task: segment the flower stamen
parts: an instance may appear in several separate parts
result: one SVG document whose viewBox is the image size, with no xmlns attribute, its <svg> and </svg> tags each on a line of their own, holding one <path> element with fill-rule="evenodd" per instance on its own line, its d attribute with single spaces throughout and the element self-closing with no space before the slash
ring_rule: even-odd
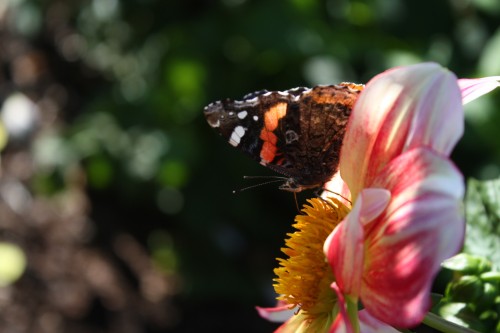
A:
<svg viewBox="0 0 500 333">
<path fill-rule="evenodd" d="M 323 252 L 323 244 L 327 237 L 349 212 L 349 208 L 340 201 L 334 198 L 323 199 L 315 198 L 309 200 L 302 210 L 303 214 L 296 216 L 294 227 L 297 231 L 287 234 L 288 238 L 285 242 L 285 246 L 281 251 L 289 257 L 285 259 L 278 259 L 280 266 L 274 270 L 276 275 L 274 287 L 276 292 L 281 295 L 279 299 L 289 304 L 291 309 L 298 306 L 302 312 L 315 316 L 331 312 L 336 302 L 336 297 L 330 286 L 334 279 L 333 274 Z"/>
</svg>

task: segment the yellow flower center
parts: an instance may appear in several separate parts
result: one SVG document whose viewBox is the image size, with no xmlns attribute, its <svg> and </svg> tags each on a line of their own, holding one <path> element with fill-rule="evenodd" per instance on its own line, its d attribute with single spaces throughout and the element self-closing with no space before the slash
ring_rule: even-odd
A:
<svg viewBox="0 0 500 333">
<path fill-rule="evenodd" d="M 331 314 L 336 302 L 336 296 L 330 286 L 334 279 L 331 269 L 323 252 L 323 244 L 327 237 L 349 212 L 349 208 L 339 201 L 333 198 L 326 199 L 315 198 L 308 200 L 309 205 L 304 205 L 303 214 L 296 216 L 294 227 L 297 231 L 287 234 L 288 238 L 285 242 L 285 247 L 281 250 L 289 257 L 285 259 L 278 259 L 280 266 L 274 270 L 276 275 L 274 287 L 276 292 L 281 295 L 277 298 L 286 302 L 292 308 L 299 306 L 301 314 L 305 315 L 310 319 L 314 319 L 319 316 Z"/>
</svg>

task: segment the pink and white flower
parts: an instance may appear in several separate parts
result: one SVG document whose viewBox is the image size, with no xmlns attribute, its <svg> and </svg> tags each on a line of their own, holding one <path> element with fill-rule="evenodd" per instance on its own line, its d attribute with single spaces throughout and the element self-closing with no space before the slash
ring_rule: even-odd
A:
<svg viewBox="0 0 500 333">
<path fill-rule="evenodd" d="M 327 186 L 328 191 L 342 194 L 352 202 L 352 210 L 333 230 L 324 243 L 323 249 L 333 276 L 331 287 L 337 300 L 331 311 L 325 332 L 397 332 L 391 326 L 402 328 L 411 327 L 420 323 L 430 307 L 430 288 L 443 260 L 457 253 L 462 245 L 465 226 L 461 204 L 464 191 L 463 177 L 448 157 L 463 133 L 463 105 L 499 86 L 499 77 L 458 80 L 453 73 L 431 62 L 392 69 L 377 76 L 368 83 L 356 102 L 347 128 L 340 159 L 340 171 Z M 292 326 L 306 329 L 315 319 L 299 312 L 280 327 L 281 332 L 293 332 Z M 261 314 L 267 316 L 272 312 L 261 309 Z M 363 306 L 364 310 L 358 312 L 359 301 Z M 332 194 L 325 191 L 324 196 Z"/>
</svg>

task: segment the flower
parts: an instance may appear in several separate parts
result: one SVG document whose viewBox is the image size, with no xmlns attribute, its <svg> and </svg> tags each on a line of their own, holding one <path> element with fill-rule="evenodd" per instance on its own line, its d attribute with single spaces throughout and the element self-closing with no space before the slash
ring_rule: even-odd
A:
<svg viewBox="0 0 500 333">
<path fill-rule="evenodd" d="M 330 265 L 326 262 L 322 244 L 331 232 L 349 213 L 349 209 L 338 200 L 330 198 L 326 200 L 311 199 L 308 204 L 303 210 L 303 214 L 296 217 L 294 227 L 297 231 L 290 234 L 282 250 L 289 258 L 285 260 L 279 259 L 280 267 L 276 268 L 275 291 L 282 296 L 278 298 L 287 308 L 299 306 L 300 310 L 291 320 L 282 332 L 320 332 L 331 325 L 335 316 L 337 297 L 330 286 L 334 278 Z"/>
<path fill-rule="evenodd" d="M 440 263 L 457 252 L 461 247 L 465 227 L 461 209 L 461 199 L 463 195 L 463 178 L 450 161 L 426 148 L 417 148 L 399 156 L 389 163 L 376 177 L 370 187 L 361 191 L 348 217 L 334 230 L 325 243 L 325 253 L 334 273 L 336 287 L 357 307 L 358 298 L 370 314 L 381 321 L 396 327 L 411 327 L 420 323 L 430 306 L 429 294 L 432 282 L 440 267 Z"/>
<path fill-rule="evenodd" d="M 457 80 L 454 74 L 436 64 L 426 63 L 389 70 L 377 76 L 368 83 L 355 104 L 346 132 L 340 158 L 340 173 L 334 176 L 323 196 L 330 196 L 333 191 L 352 201 L 352 209 L 348 214 L 347 201 L 332 199 L 312 199 L 304 210 L 305 214 L 296 218 L 297 232 L 289 235 L 284 251 L 290 258 L 280 261 L 275 288 L 280 295 L 281 307 L 273 309 L 259 309 L 263 316 L 270 317 L 296 306 L 301 308 L 277 331 L 282 332 L 383 332 L 396 332 L 392 327 L 411 327 L 420 323 L 430 306 L 429 294 L 432 282 L 440 267 L 440 263 L 457 252 L 462 244 L 465 226 L 461 206 L 464 189 L 462 176 L 448 157 L 463 132 L 463 110 L 462 105 L 498 87 L 498 77 L 470 80 Z M 318 250 L 318 243 L 323 247 L 323 254 Z M 365 309 L 358 312 L 359 302 Z"/>
<path fill-rule="evenodd" d="M 304 215 L 298 215 L 294 226 L 298 231 L 289 234 L 290 238 L 286 242 L 286 247 L 282 250 L 290 257 L 286 260 L 280 259 L 280 267 L 276 268 L 275 290 L 283 295 L 279 299 L 279 306 L 272 308 L 257 308 L 261 315 L 271 321 L 279 322 L 288 321 L 275 332 L 284 333 L 317 332 L 328 332 L 338 313 L 342 311 L 341 305 L 338 301 L 343 295 L 336 295 L 336 291 L 329 286 L 334 279 L 333 273 L 323 251 L 323 243 L 330 233 L 345 217 L 349 212 L 349 208 L 333 197 L 325 200 L 315 198 L 309 200 L 303 211 Z M 375 332 L 379 329 L 385 329 L 386 325 L 362 311 L 360 315 L 362 328 Z M 379 332 L 398 332 L 392 329 Z M 301 307 L 298 311 L 292 308 Z"/>
</svg>

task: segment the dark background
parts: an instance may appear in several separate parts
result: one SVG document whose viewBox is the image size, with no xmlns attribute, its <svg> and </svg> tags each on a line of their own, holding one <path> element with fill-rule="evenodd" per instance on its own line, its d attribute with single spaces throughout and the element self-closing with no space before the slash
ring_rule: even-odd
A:
<svg viewBox="0 0 500 333">
<path fill-rule="evenodd" d="M 26 264 L 0 262 L 3 267 L 21 265 L 22 276 L 0 286 L 0 332 L 271 332 L 276 326 L 258 317 L 254 305 L 273 306 L 275 294 L 272 287 L 273 269 L 296 212 L 294 197 L 271 184 L 232 195 L 232 190 L 254 184 L 241 176 L 273 174 L 225 143 L 203 120 L 203 105 L 225 97 L 237 98 L 259 89 L 277 90 L 347 81 L 362 83 L 389 67 L 435 60 L 461 77 L 500 75 L 500 2 L 484 0 L 414 1 L 383 0 L 365 1 L 278 1 L 222 0 L 218 1 L 112 0 L 75 1 L 1 0 L 0 5 L 0 143 L 2 148 L 0 182 L 0 243 L 13 245 L 25 256 Z M 466 133 L 452 156 L 466 177 L 493 178 L 500 174 L 499 105 L 500 95 L 495 92 L 471 104 L 466 111 Z M 312 194 L 299 195 L 300 203 Z"/>
</svg>

